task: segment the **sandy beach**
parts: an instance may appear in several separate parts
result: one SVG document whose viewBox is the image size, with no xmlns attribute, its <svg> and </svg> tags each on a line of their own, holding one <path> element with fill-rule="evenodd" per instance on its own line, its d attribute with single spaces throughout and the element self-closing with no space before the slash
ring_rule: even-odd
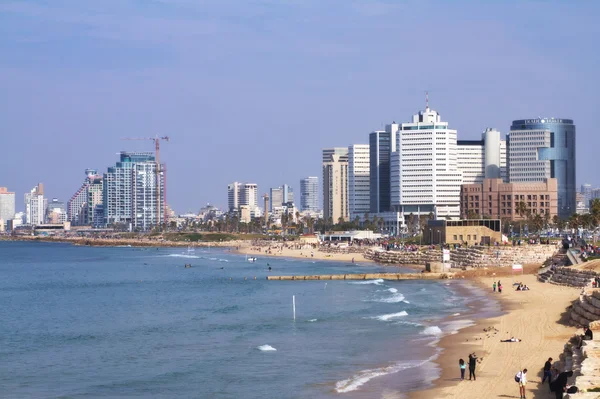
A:
<svg viewBox="0 0 600 399">
<path fill-rule="evenodd" d="M 351 262 L 353 258 L 356 263 L 373 263 L 373 261 L 364 257 L 362 253 L 330 253 L 322 252 L 317 249 L 313 249 L 308 245 L 301 249 L 290 248 L 281 246 L 281 244 L 274 244 L 271 249 L 271 253 L 264 253 L 268 249 L 265 247 L 256 247 L 245 244 L 240 246 L 237 251 L 238 253 L 251 255 L 257 257 L 266 256 L 273 257 L 292 258 L 324 260 L 343 262 Z"/>
<path fill-rule="evenodd" d="M 547 385 L 541 386 L 542 370 L 545 361 L 550 357 L 557 359 L 567 341 L 578 329 L 560 323 L 565 310 L 578 295 L 579 289 L 537 282 L 536 275 L 526 275 L 513 278 L 509 276 L 500 278 L 504 288 L 502 293 L 492 293 L 492 284 L 499 277 L 478 277 L 476 282 L 489 290 L 490 294 L 501 301 L 503 314 L 498 317 L 477 320 L 476 325 L 462 330 L 457 334 L 444 337 L 439 344 L 444 349 L 437 362 L 441 368 L 441 377 L 435 382 L 436 386 L 432 389 L 411 393 L 410 399 L 441 398 L 471 399 L 492 398 L 519 398 L 519 389 L 514 379 L 514 375 L 523 368 L 528 368 L 527 398 L 552 398 Z M 474 351 L 480 360 L 476 369 L 477 381 L 460 381 L 458 361 L 461 357 L 467 362 L 468 354 Z M 532 289 L 529 291 L 515 291 L 512 285 L 513 281 L 521 281 Z M 512 337 L 521 338 L 523 342 L 513 343 L 504 343 L 499 341 Z M 492 327 L 492 332 L 484 332 L 488 327 Z"/>
</svg>

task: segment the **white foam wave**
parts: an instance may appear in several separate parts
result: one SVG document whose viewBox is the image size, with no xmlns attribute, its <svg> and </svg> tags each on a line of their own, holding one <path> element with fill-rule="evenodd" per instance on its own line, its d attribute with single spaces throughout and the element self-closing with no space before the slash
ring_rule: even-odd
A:
<svg viewBox="0 0 600 399">
<path fill-rule="evenodd" d="M 421 334 L 426 335 L 440 336 L 443 333 L 441 329 L 437 326 L 429 326 L 422 331 Z"/>
<path fill-rule="evenodd" d="M 405 299 L 404 295 L 400 294 L 401 293 L 396 293 L 390 297 L 378 299 L 376 300 L 377 302 L 390 303 L 396 303 L 404 301 Z"/>
<path fill-rule="evenodd" d="M 367 284 L 371 284 L 380 285 L 385 281 L 382 279 L 377 279 L 373 280 L 370 280 L 358 282 L 353 282 L 350 284 L 361 284 L 359 285 Z"/>
<path fill-rule="evenodd" d="M 275 351 L 277 350 L 273 347 L 269 345 L 262 345 L 256 348 L 262 351 Z"/>
<path fill-rule="evenodd" d="M 308 320 L 308 322 L 315 322 L 318 320 L 316 319 L 312 319 Z"/>
<path fill-rule="evenodd" d="M 460 316 L 460 313 L 456 313 L 454 314 L 452 315 L 454 316 Z"/>
<path fill-rule="evenodd" d="M 395 318 L 407 316 L 409 314 L 405 311 L 401 311 L 401 312 L 389 314 L 382 315 L 373 317 L 375 319 L 383 321 L 387 321 Z"/>
<path fill-rule="evenodd" d="M 169 254 L 168 257 L 172 257 L 187 258 L 192 258 L 197 259 L 201 257 L 193 255 L 179 254 Z"/>
<path fill-rule="evenodd" d="M 413 362 L 400 362 L 384 367 L 360 371 L 355 375 L 348 379 L 337 382 L 335 390 L 339 393 L 344 393 L 354 391 L 374 378 L 399 372 L 407 369 L 420 367 L 426 363 L 434 360 L 437 355 L 435 355 L 425 360 Z"/>
<path fill-rule="evenodd" d="M 465 319 L 463 320 L 457 320 L 447 323 L 446 327 L 450 332 L 450 334 L 454 334 L 458 333 L 459 330 L 472 326 L 475 324 L 473 320 Z"/>
<path fill-rule="evenodd" d="M 395 288 L 389 288 L 388 291 L 393 293 L 397 293 L 399 291 Z"/>
</svg>

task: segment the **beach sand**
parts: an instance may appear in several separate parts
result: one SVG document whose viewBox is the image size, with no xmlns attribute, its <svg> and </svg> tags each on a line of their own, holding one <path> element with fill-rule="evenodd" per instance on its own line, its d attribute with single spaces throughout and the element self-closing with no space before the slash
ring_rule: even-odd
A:
<svg viewBox="0 0 600 399">
<path fill-rule="evenodd" d="M 364 257 L 362 253 L 329 253 L 318 251 L 318 249 L 313 249 L 307 246 L 306 248 L 300 249 L 286 248 L 274 243 L 271 254 L 265 253 L 266 247 L 262 247 L 258 248 L 245 244 L 239 247 L 238 253 L 251 255 L 256 257 L 265 256 L 287 258 L 295 258 L 336 261 L 343 262 L 351 262 L 353 258 L 356 263 L 364 263 L 366 262 L 373 263 L 373 261 Z"/>
<path fill-rule="evenodd" d="M 488 289 L 493 296 L 501 301 L 504 314 L 498 317 L 477 320 L 476 325 L 462 330 L 457 334 L 444 337 L 439 344 L 444 350 L 436 362 L 441 368 L 441 376 L 435 383 L 435 387 L 428 390 L 411 393 L 409 397 L 413 399 L 436 398 L 476 399 L 489 398 L 519 398 L 519 388 L 513 377 L 521 368 L 528 368 L 527 398 L 551 398 L 547 383 L 541 387 L 542 369 L 545 361 L 550 357 L 557 360 L 566 342 L 578 329 L 563 324 L 567 307 L 578 297 L 579 289 L 537 282 L 535 274 L 515 277 L 501 277 L 503 288 L 502 294 L 492 294 L 492 284 L 498 277 L 478 277 L 477 282 Z M 480 360 L 476 369 L 477 381 L 468 381 L 468 368 L 465 381 L 460 381 L 458 359 L 468 360 L 468 354 L 475 352 Z M 521 281 L 530 287 L 531 291 L 515 291 L 512 285 L 513 281 Z M 523 342 L 513 343 L 503 343 L 499 340 L 519 337 Z M 485 333 L 483 328 L 493 327 L 500 332 Z"/>
</svg>

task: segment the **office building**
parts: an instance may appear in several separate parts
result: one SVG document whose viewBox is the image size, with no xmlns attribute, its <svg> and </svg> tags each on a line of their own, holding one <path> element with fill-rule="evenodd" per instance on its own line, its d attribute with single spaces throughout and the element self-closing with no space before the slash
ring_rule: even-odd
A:
<svg viewBox="0 0 600 399">
<path fill-rule="evenodd" d="M 411 122 L 401 124 L 396 144 L 391 156 L 391 206 L 395 212 L 403 214 L 405 219 L 408 215 L 427 215 L 431 213 L 437 218 L 456 217 L 460 216 L 460 187 L 463 182 L 463 175 L 457 164 L 457 131 L 449 128 L 448 122 L 442 121 L 439 114 L 427 105 L 425 109 L 414 115 Z"/>
<path fill-rule="evenodd" d="M 348 147 L 336 147 L 338 148 L 324 149 L 322 153 L 323 185 L 323 217 L 327 220 L 331 219 L 335 223 L 342 221 L 347 221 L 349 217 L 348 206 Z"/>
<path fill-rule="evenodd" d="M 348 146 L 348 195 L 349 217 L 352 222 L 357 218 L 364 220 L 364 215 L 371 212 L 370 199 L 371 201 L 370 178 L 370 145 L 357 144 Z"/>
<path fill-rule="evenodd" d="M 28 193 L 26 193 L 24 197 L 25 201 L 25 220 L 26 224 L 34 226 L 46 223 L 45 222 L 45 218 L 47 205 L 47 199 L 44 198 L 44 187 L 42 183 L 40 183 Z"/>
<path fill-rule="evenodd" d="M 576 184 L 575 180 L 576 172 L 575 156 L 576 130 L 573 120 L 552 118 L 513 120 L 507 139 L 507 150 L 509 177 L 511 183 L 524 183 L 541 182 L 551 178 L 556 178 L 558 186 L 558 214 L 562 219 L 566 219 L 576 211 Z"/>
<path fill-rule="evenodd" d="M 279 188 L 271 188 L 270 191 L 270 200 L 271 198 L 270 206 L 270 210 L 272 213 L 275 208 L 283 207 L 282 206 L 284 202 L 284 195 L 282 187 L 277 187 Z"/>
<path fill-rule="evenodd" d="M 384 131 L 375 131 L 369 134 L 370 162 L 370 212 L 373 214 L 390 211 L 390 203 L 391 198 L 390 185 L 390 159 L 391 153 L 395 150 L 397 134 L 400 126 L 394 122 L 388 125 Z"/>
<path fill-rule="evenodd" d="M 93 175 L 90 179 L 87 189 L 87 204 L 85 208 L 84 216 L 86 225 L 90 225 L 94 228 L 100 228 L 105 225 L 104 218 L 103 193 L 103 177 L 99 175 Z"/>
<path fill-rule="evenodd" d="M 238 210 L 240 204 L 239 203 L 241 184 L 242 183 L 236 182 L 235 182 L 228 185 L 228 208 L 229 212 Z"/>
<path fill-rule="evenodd" d="M 148 152 L 121 152 L 119 161 L 113 167 L 109 167 L 103 178 L 103 204 L 104 222 L 108 225 L 120 225 L 132 229 L 147 231 L 162 223 L 162 219 L 164 207 L 164 166 L 160 171 L 157 190 L 157 166 L 154 155 Z"/>
<path fill-rule="evenodd" d="M 258 206 L 258 188 L 257 184 L 251 183 L 243 183 L 235 182 L 228 185 L 228 207 L 230 212 L 240 212 L 240 206 L 247 206 L 249 211 L 254 218 L 261 214 L 260 209 Z"/>
<path fill-rule="evenodd" d="M 300 180 L 300 205 L 301 211 L 319 212 L 318 197 L 318 177 L 314 176 L 315 177 L 307 177 Z"/>
<path fill-rule="evenodd" d="M 500 179 L 484 179 L 483 184 L 464 184 L 461 189 L 461 217 L 465 219 L 469 218 L 474 219 L 486 218 L 509 219 L 515 221 L 526 219 L 528 214 L 541 216 L 549 222 L 557 212 L 557 179 L 552 178 L 541 182 L 515 183 L 505 183 Z M 524 203 L 526 208 L 522 208 L 520 203 Z"/>
<path fill-rule="evenodd" d="M 581 191 L 580 191 L 583 196 L 583 200 L 585 204 L 585 206 L 589 206 L 592 198 L 592 188 L 591 184 L 581 184 Z"/>
<path fill-rule="evenodd" d="M 6 187 L 0 187 L 0 219 L 5 223 L 14 218 L 15 214 L 15 192 L 9 192 Z"/>
<path fill-rule="evenodd" d="M 458 168 L 463 174 L 463 184 L 482 184 L 484 179 L 489 178 L 501 178 L 506 181 L 506 144 L 505 140 L 501 140 L 500 132 L 495 129 L 488 128 L 482 134 L 482 140 L 457 140 L 457 162 Z"/>
<path fill-rule="evenodd" d="M 67 220 L 67 216 L 66 207 L 63 201 L 59 201 L 57 198 L 53 198 L 47 205 L 46 215 L 46 219 L 47 223 L 54 224 L 63 224 Z"/>
</svg>

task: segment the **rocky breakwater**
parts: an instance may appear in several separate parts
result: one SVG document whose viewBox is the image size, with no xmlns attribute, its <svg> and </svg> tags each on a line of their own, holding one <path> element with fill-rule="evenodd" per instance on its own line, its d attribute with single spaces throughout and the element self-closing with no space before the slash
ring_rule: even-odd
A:
<svg viewBox="0 0 600 399">
<path fill-rule="evenodd" d="M 438 249 L 428 249 L 416 251 L 387 251 L 377 248 L 371 248 L 365 252 L 364 257 L 379 263 L 388 264 L 411 265 L 417 265 L 422 266 L 429 262 L 439 262 L 442 258 L 442 252 Z"/>
<path fill-rule="evenodd" d="M 573 323 L 580 326 L 591 325 L 597 326 L 599 330 L 600 328 L 600 304 L 600 292 L 595 289 L 588 289 L 583 291 L 573 305 L 570 311 L 570 318 Z"/>
<path fill-rule="evenodd" d="M 565 394 L 562 398 L 579 399 L 595 399 L 600 398 L 600 341 L 596 340 L 583 341 L 581 348 L 579 346 L 579 338 L 576 334 L 565 345 L 563 353 L 560 354 L 559 359 L 553 366 L 562 371 L 573 371 L 573 376 L 569 379 L 568 384 L 577 386 L 580 392 L 572 394 Z M 598 330 L 599 326 L 594 325 L 592 329 L 596 329 L 595 333 L 600 333 Z"/>
<path fill-rule="evenodd" d="M 589 270 L 582 270 L 576 269 L 569 267 L 560 267 L 555 269 L 553 274 L 549 282 L 559 285 L 564 285 L 574 287 L 586 287 L 590 285 L 593 279 L 599 275 L 597 272 Z"/>
<path fill-rule="evenodd" d="M 550 245 L 513 246 L 488 247 L 478 246 L 458 248 L 450 250 L 450 262 L 453 268 L 460 268 L 471 267 L 475 268 L 495 266 L 510 266 L 515 263 L 524 264 L 541 264 L 554 255 L 557 247 Z M 422 265 L 428 262 L 441 262 L 442 254 L 439 249 L 428 249 L 416 251 L 384 251 L 380 249 L 370 249 L 364 254 L 367 258 L 380 263 L 411 265 L 417 264 Z"/>
</svg>

